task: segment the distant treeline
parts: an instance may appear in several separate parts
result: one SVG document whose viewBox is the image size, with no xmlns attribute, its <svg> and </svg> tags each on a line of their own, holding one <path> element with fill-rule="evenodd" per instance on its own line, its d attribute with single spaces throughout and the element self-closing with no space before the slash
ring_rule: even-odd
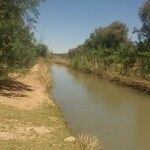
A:
<svg viewBox="0 0 150 150">
<path fill-rule="evenodd" d="M 8 73 L 13 71 L 17 69 L 26 68 L 27 68 L 33 65 L 36 60 L 38 56 L 46 56 L 48 51 L 47 46 L 41 43 L 37 42 L 37 41 L 34 35 L 33 30 L 35 28 L 34 25 L 37 21 L 39 14 L 37 8 L 42 0 L 1 0 L 0 3 L 0 79 L 7 77 Z"/>
<path fill-rule="evenodd" d="M 98 71 L 107 70 L 126 76 L 125 75 L 139 76 L 147 79 L 148 78 L 150 77 L 150 0 L 147 0 L 144 4 L 139 10 L 139 17 L 142 23 L 142 25 L 141 29 L 134 28 L 133 34 L 137 34 L 138 40 L 138 42 L 133 42 L 128 36 L 128 28 L 125 24 L 118 21 L 113 22 L 113 23 L 108 26 L 104 27 L 99 27 L 99 28 L 95 30 L 95 32 L 90 34 L 90 37 L 86 40 L 84 44 L 80 45 L 76 48 L 69 50 L 68 55 L 68 57 L 72 59 L 71 60 L 73 66 L 86 71 L 91 72 L 94 70 Z"/>
</svg>

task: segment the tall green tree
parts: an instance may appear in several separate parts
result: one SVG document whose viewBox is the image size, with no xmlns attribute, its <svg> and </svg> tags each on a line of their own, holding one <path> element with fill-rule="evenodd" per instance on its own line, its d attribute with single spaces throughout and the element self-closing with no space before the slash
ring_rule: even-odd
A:
<svg viewBox="0 0 150 150">
<path fill-rule="evenodd" d="M 37 54 L 36 55 L 34 32 L 33 34 L 32 30 L 38 18 L 39 14 L 37 7 L 40 3 L 40 2 L 44 0 L 0 0 L 0 76 L 1 76 L 6 73 L 11 69 L 16 68 L 26 67 L 30 65 L 34 59 Z"/>
<path fill-rule="evenodd" d="M 122 23 L 118 21 L 113 22 L 111 25 L 110 25 L 106 27 L 99 27 L 99 28 L 95 30 L 95 32 L 91 34 L 89 39 L 87 41 L 86 39 L 85 45 L 86 43 L 87 47 L 94 48 L 100 48 L 98 47 L 107 48 L 113 48 L 113 49 L 118 47 L 121 44 L 119 43 L 123 43 L 127 41 L 128 39 L 128 29 L 125 24 Z"/>
<path fill-rule="evenodd" d="M 144 3 L 143 7 L 140 8 L 139 15 L 140 18 L 142 23 L 142 27 L 139 32 L 140 37 L 144 39 L 149 41 L 150 43 L 150 0 L 148 0 Z"/>
</svg>

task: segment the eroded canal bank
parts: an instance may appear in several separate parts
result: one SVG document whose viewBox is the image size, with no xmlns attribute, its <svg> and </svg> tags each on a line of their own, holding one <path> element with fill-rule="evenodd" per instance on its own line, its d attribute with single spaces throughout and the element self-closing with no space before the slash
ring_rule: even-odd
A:
<svg viewBox="0 0 150 150">
<path fill-rule="evenodd" d="M 69 123 L 75 132 L 78 133 L 90 134 L 98 137 L 103 144 L 105 150 L 146 150 L 150 149 L 150 145 L 149 141 L 150 137 L 150 118 L 149 120 L 150 112 L 150 96 L 124 86 L 118 85 L 105 80 L 99 79 L 96 75 L 85 74 L 60 65 L 56 65 L 54 64 L 52 68 L 53 78 L 55 83 L 53 87 L 53 95 L 57 101 L 63 109 L 65 118 Z"/>
</svg>

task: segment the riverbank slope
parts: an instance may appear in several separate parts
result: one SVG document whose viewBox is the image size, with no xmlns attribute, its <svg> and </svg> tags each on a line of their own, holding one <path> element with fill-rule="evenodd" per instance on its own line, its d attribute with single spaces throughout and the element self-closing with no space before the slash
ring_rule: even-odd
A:
<svg viewBox="0 0 150 150">
<path fill-rule="evenodd" d="M 93 73 L 101 77 L 102 78 L 107 79 L 116 83 L 128 86 L 138 90 L 144 92 L 148 94 L 150 94 L 150 81 L 147 79 L 141 78 L 134 76 L 123 76 L 112 70 L 101 70 L 98 68 L 94 66 L 91 67 L 91 70 L 86 71 L 88 70 L 82 66 L 83 67 L 76 66 L 76 67 L 73 65 L 71 60 L 65 57 L 61 57 L 56 55 L 53 58 L 53 62 L 59 64 L 61 64 L 72 67 L 72 68 L 86 72 L 91 73 Z"/>
<path fill-rule="evenodd" d="M 73 142 L 67 142 L 64 140 L 72 135 L 66 125 L 60 110 L 53 101 L 51 95 L 49 96 L 50 91 L 49 91 L 47 86 L 49 86 L 52 84 L 52 80 L 49 76 L 49 66 L 43 61 L 39 61 L 33 68 L 24 75 L 20 77 L 11 78 L 0 82 L 0 149 L 6 150 L 11 149 L 20 150 L 40 150 L 44 149 L 44 150 L 48 149 L 59 150 L 71 150 L 76 148 Z"/>
</svg>

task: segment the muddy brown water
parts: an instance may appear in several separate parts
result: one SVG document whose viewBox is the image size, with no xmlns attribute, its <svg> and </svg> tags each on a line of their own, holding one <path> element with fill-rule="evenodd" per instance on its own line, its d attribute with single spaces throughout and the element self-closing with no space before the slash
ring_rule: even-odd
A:
<svg viewBox="0 0 150 150">
<path fill-rule="evenodd" d="M 62 108 L 65 117 L 67 121 L 72 128 L 75 132 L 80 134 L 82 133 L 97 136 L 104 145 L 104 150 L 150 150 L 150 96 L 142 93 L 133 89 L 123 86 L 115 84 L 111 82 L 101 79 L 95 75 L 82 73 L 71 69 L 64 66 L 54 64 L 52 67 L 52 72 L 55 83 L 53 87 L 53 95 L 57 102 Z"/>
</svg>

